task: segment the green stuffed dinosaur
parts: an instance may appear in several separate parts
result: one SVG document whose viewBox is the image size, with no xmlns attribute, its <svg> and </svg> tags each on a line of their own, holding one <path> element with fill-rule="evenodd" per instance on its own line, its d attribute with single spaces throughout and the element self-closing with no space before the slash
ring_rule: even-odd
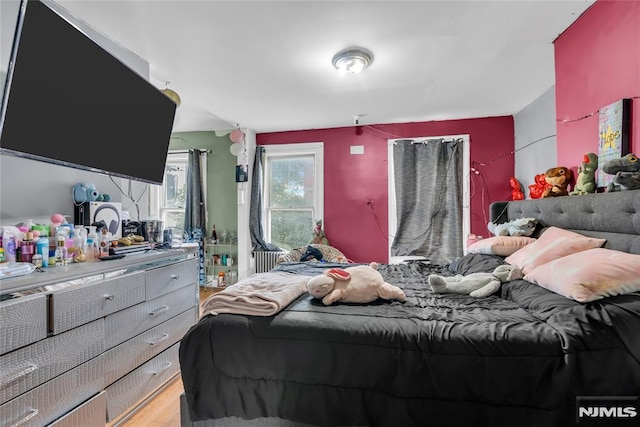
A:
<svg viewBox="0 0 640 427">
<path fill-rule="evenodd" d="M 595 173 L 598 166 L 598 156 L 594 153 L 591 152 L 584 154 L 582 165 L 578 167 L 578 177 L 573 190 L 568 194 L 573 195 L 582 195 L 584 194 L 595 193 L 597 188 Z"/>
</svg>

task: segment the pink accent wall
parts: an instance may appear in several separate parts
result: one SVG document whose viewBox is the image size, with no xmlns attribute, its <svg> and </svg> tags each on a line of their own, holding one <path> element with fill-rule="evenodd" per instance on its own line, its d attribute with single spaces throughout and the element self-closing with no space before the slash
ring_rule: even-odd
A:
<svg viewBox="0 0 640 427">
<path fill-rule="evenodd" d="M 558 120 L 575 120 L 598 111 L 602 107 L 620 99 L 640 96 L 640 1 L 622 1 L 600 0 L 595 3 L 554 42 L 556 79 L 556 112 Z M 557 160 L 559 165 L 570 167 L 579 165 L 585 152 L 598 152 L 598 113 L 588 118 L 567 123 L 557 122 Z M 633 99 L 632 104 L 630 151 L 640 155 L 640 99 Z"/>
<path fill-rule="evenodd" d="M 514 159 L 511 153 L 514 148 L 514 124 L 512 116 L 499 117 L 431 122 L 422 122 L 368 126 L 362 127 L 362 135 L 357 135 L 354 127 L 257 134 L 258 145 L 313 142 L 324 142 L 324 227 L 331 244 L 341 250 L 349 258 L 356 262 L 388 262 L 388 180 L 387 139 L 466 134 L 470 135 L 470 164 L 494 162 L 486 166 L 478 166 L 481 175 L 471 174 L 471 232 L 488 237 L 487 227 L 489 203 L 499 200 L 510 200 L 511 190 L 509 179 L 514 173 Z M 351 145 L 364 145 L 364 155 L 350 155 Z M 369 198 L 374 200 L 373 206 L 366 205 Z"/>
</svg>

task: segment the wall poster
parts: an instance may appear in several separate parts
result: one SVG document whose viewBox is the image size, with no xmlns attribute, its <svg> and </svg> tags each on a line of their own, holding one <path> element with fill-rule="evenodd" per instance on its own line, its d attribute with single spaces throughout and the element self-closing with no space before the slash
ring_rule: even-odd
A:
<svg viewBox="0 0 640 427">
<path fill-rule="evenodd" d="M 599 109 L 599 143 L 598 164 L 601 166 L 610 160 L 622 157 L 629 153 L 630 115 L 631 99 L 622 99 Z M 607 187 L 608 183 L 612 180 L 614 176 L 604 173 L 599 168 L 598 175 L 598 187 Z"/>
</svg>

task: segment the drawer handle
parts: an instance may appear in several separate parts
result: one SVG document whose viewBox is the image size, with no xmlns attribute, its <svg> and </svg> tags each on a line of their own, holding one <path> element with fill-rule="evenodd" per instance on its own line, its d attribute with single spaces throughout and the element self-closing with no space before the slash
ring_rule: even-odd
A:
<svg viewBox="0 0 640 427">
<path fill-rule="evenodd" d="M 28 374 L 39 368 L 37 364 L 30 363 L 25 367 L 18 371 L 8 375 L 4 376 L 0 382 L 0 387 L 3 387 L 10 383 L 11 383 Z"/>
<path fill-rule="evenodd" d="M 29 408 L 29 412 L 30 411 L 27 415 L 10 426 L 11 427 L 16 427 L 21 425 L 25 423 L 34 417 L 39 413 L 38 409 Z"/>
<path fill-rule="evenodd" d="M 159 375 L 165 371 L 170 367 L 171 367 L 172 363 L 173 362 L 166 362 L 165 366 L 164 366 L 157 371 L 153 373 L 154 377 L 156 375 Z"/>
<path fill-rule="evenodd" d="M 105 295 L 102 296 L 108 301 L 110 301 L 114 300 L 114 295 L 105 294 Z"/>
<path fill-rule="evenodd" d="M 159 308 L 158 308 L 150 312 L 149 314 L 153 316 L 154 315 L 156 315 L 169 309 L 169 306 L 164 306 Z"/>
<path fill-rule="evenodd" d="M 177 280 L 176 281 L 181 277 L 179 275 L 173 274 L 169 277 L 173 280 Z"/>
<path fill-rule="evenodd" d="M 160 338 L 158 340 L 149 342 L 149 343 L 151 346 L 156 345 L 163 341 L 164 341 L 169 338 L 169 334 L 162 334 L 164 335 Z"/>
</svg>

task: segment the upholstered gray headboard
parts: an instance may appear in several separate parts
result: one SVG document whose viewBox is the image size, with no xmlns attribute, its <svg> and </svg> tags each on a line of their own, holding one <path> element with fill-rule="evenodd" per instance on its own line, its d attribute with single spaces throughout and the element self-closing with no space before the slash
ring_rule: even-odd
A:
<svg viewBox="0 0 640 427">
<path fill-rule="evenodd" d="M 491 221 L 498 223 L 503 223 L 518 218 L 536 218 L 543 227 L 554 226 L 574 231 L 587 236 L 608 239 L 603 247 L 636 254 L 640 254 L 640 190 L 582 195 L 574 195 L 550 198 L 492 203 L 490 207 Z"/>
</svg>

